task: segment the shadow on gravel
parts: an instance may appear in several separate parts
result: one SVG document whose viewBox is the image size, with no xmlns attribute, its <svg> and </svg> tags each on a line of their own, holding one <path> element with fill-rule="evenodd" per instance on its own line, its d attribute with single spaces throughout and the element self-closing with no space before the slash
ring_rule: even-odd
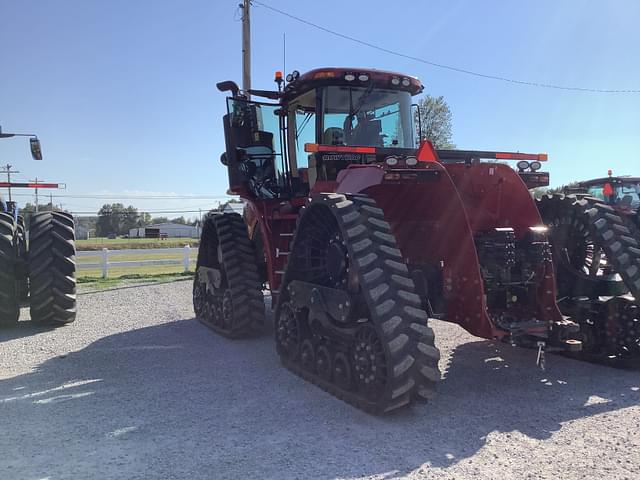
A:
<svg viewBox="0 0 640 480">
<path fill-rule="evenodd" d="M 25 337 L 32 336 L 51 331 L 54 327 L 38 325 L 30 321 L 25 320 L 21 320 L 14 326 L 0 328 L 0 344 L 7 341 Z M 62 329 L 66 327 L 58 327 Z"/>
<path fill-rule="evenodd" d="M 218 337 L 192 318 L 109 336 L 63 358 L 50 359 L 32 373 L 0 381 L 0 423 L 3 429 L 3 457 L 0 478 L 20 470 L 20 478 L 76 478 L 338 478 L 371 475 L 386 479 L 418 469 L 423 465 L 447 467 L 472 456 L 485 445 L 491 432 L 519 432 L 533 439 L 548 439 L 564 422 L 626 408 L 640 404 L 640 380 L 637 371 L 623 371 L 549 356 L 547 373 L 536 370 L 532 352 L 486 341 L 474 341 L 455 348 L 434 402 L 384 418 L 372 417 L 349 406 L 287 372 L 278 362 L 271 332 L 259 339 L 233 342 Z"/>
</svg>

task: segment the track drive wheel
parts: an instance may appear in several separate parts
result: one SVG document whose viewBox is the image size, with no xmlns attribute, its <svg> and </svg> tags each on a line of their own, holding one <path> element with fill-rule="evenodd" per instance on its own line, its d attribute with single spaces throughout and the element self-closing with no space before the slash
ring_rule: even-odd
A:
<svg viewBox="0 0 640 480">
<path fill-rule="evenodd" d="M 614 269 L 600 240 L 591 224 L 589 216 L 581 208 L 578 197 L 574 195 L 553 194 L 543 196 L 537 203 L 543 222 L 548 226 L 556 273 L 558 297 L 583 297 L 596 298 L 600 296 L 613 296 L 627 293 L 628 289 L 620 275 Z M 586 202 L 596 200 L 586 197 Z"/>
<path fill-rule="evenodd" d="M 275 314 L 276 330 L 290 323 L 292 307 L 296 313 L 299 348 L 293 356 L 280 336 L 276 336 L 276 346 L 282 362 L 290 370 L 336 396 L 366 411 L 377 414 L 393 411 L 418 399 L 426 400 L 433 396 L 440 373 L 438 368 L 439 352 L 435 346 L 433 331 L 427 325 L 427 315 L 421 303 L 383 211 L 372 198 L 362 195 L 321 194 L 309 201 L 299 219 Z"/>
<path fill-rule="evenodd" d="M 241 216 L 237 214 L 226 214 L 210 213 L 205 220 L 198 254 L 197 268 L 193 289 L 193 301 L 195 314 L 200 321 L 222 335 L 231 338 L 253 337 L 262 332 L 264 323 L 265 311 L 264 300 L 253 245 L 249 239 L 246 226 Z"/>
<path fill-rule="evenodd" d="M 63 212 L 40 212 L 32 216 L 29 229 L 29 244 L 28 259 L 31 318 L 35 323 L 52 326 L 59 326 L 73 322 L 76 318 L 76 295 L 75 228 L 72 216 Z"/>
<path fill-rule="evenodd" d="M 0 326 L 4 327 L 14 325 L 18 322 L 20 309 L 19 308 L 19 296 L 18 285 L 16 279 L 16 271 L 17 253 L 15 241 L 16 237 L 17 226 L 13 217 L 7 213 L 0 213 Z"/>
</svg>

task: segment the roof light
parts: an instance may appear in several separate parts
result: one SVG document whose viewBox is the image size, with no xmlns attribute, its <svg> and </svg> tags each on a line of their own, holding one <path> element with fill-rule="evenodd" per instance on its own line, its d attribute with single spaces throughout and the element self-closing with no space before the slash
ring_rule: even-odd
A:
<svg viewBox="0 0 640 480">
<path fill-rule="evenodd" d="M 335 76 L 335 72 L 333 71 L 320 71 L 316 73 L 315 73 L 313 78 L 315 79 L 330 78 L 334 78 Z"/>
<path fill-rule="evenodd" d="M 608 176 L 611 177 L 613 173 L 612 170 L 613 169 L 608 169 Z"/>
<path fill-rule="evenodd" d="M 535 172 L 535 171 L 539 170 L 542 166 L 541 162 L 537 161 L 534 161 L 530 163 L 530 169 Z"/>
<path fill-rule="evenodd" d="M 358 77 L 358 80 L 362 82 L 365 82 L 369 80 L 369 75 L 365 73 L 360 73 Z"/>
<path fill-rule="evenodd" d="M 283 77 L 283 73 L 280 71 L 276 71 L 275 74 L 275 81 L 282 81 Z"/>
<path fill-rule="evenodd" d="M 418 161 L 416 157 L 412 156 L 410 156 L 405 159 L 406 166 L 413 166 L 417 165 Z"/>
<path fill-rule="evenodd" d="M 389 166 L 396 166 L 398 163 L 398 158 L 394 156 L 389 156 L 385 158 L 385 163 Z"/>
<path fill-rule="evenodd" d="M 405 78 L 402 79 L 402 85 L 406 87 L 407 87 L 411 84 L 410 79 L 405 77 Z"/>
<path fill-rule="evenodd" d="M 398 86 L 399 84 L 400 86 L 401 81 L 399 77 L 392 77 L 391 81 L 392 85 Z"/>
<path fill-rule="evenodd" d="M 355 75 L 351 73 L 346 73 L 344 77 L 344 80 L 350 82 L 355 80 Z"/>
<path fill-rule="evenodd" d="M 530 167 L 530 163 L 529 162 L 525 160 L 522 160 L 517 163 L 517 167 L 520 172 L 522 172 L 526 170 Z"/>
<path fill-rule="evenodd" d="M 287 75 L 286 78 L 287 83 L 291 83 L 294 79 L 293 80 L 293 76 L 291 73 Z"/>
</svg>

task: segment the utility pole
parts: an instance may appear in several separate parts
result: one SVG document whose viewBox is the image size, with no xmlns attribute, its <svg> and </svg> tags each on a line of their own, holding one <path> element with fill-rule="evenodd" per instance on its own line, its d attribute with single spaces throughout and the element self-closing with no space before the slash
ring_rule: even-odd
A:
<svg viewBox="0 0 640 480">
<path fill-rule="evenodd" d="M 242 88 L 247 96 L 250 100 L 250 96 L 247 92 L 251 87 L 251 46 L 250 23 L 250 10 L 251 0 L 243 0 L 243 2 L 240 6 L 242 10 L 242 67 L 243 84 Z"/>
<path fill-rule="evenodd" d="M 20 173 L 19 171 L 11 170 L 12 166 L 13 165 L 7 164 L 3 168 L 3 172 L 1 173 L 6 173 L 7 177 L 8 190 L 8 194 L 9 202 L 13 201 L 12 200 L 11 191 L 11 174 L 14 173 Z"/>
<path fill-rule="evenodd" d="M 37 177 L 36 176 L 35 180 L 30 180 L 30 182 L 34 182 L 35 186 L 35 212 L 38 213 L 39 209 L 39 205 L 38 188 L 38 184 L 39 182 Z"/>
</svg>

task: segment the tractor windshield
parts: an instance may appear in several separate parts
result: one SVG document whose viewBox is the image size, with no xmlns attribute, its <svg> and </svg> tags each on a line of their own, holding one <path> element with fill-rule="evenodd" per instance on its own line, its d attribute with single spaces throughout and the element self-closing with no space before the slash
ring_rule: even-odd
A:
<svg viewBox="0 0 640 480">
<path fill-rule="evenodd" d="M 322 136 L 321 143 L 328 145 L 366 146 L 398 148 L 415 148 L 415 132 L 411 108 L 411 94 L 405 91 L 381 89 L 371 86 L 367 87 L 333 86 L 322 88 Z"/>
<path fill-rule="evenodd" d="M 612 204 L 622 203 L 633 208 L 640 208 L 640 182 L 631 183 L 613 184 L 608 187 L 604 184 L 593 185 L 589 186 L 587 190 L 588 194 Z"/>
</svg>

